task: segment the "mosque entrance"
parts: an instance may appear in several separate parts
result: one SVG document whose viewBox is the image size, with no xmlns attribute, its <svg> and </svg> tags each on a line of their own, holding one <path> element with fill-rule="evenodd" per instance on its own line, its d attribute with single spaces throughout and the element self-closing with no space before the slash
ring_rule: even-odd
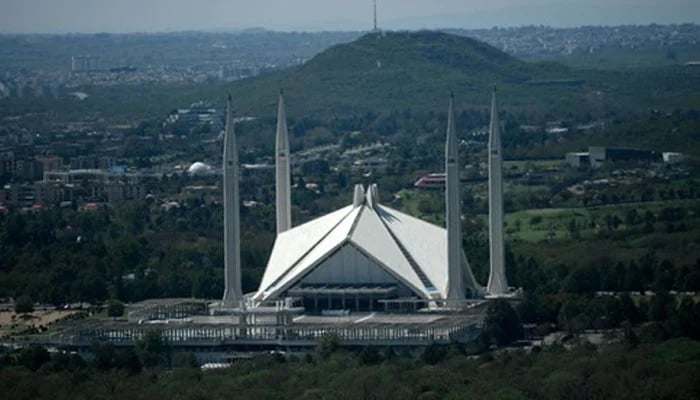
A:
<svg viewBox="0 0 700 400">
<path fill-rule="evenodd" d="M 357 312 L 363 312 L 384 311 L 383 301 L 398 298 L 398 289 L 396 285 L 386 285 L 307 285 L 299 286 L 289 290 L 288 295 L 302 299 L 302 303 L 307 313 L 321 313 L 326 310 L 345 310 Z"/>
</svg>

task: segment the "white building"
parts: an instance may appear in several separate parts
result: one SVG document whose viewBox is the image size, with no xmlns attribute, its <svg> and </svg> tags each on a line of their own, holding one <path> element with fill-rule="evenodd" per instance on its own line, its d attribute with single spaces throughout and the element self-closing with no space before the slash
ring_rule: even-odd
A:
<svg viewBox="0 0 700 400">
<path fill-rule="evenodd" d="M 674 152 L 664 152 L 663 151 L 662 156 L 664 163 L 669 164 L 676 164 L 680 163 L 684 161 L 684 156 L 682 153 Z"/>
<path fill-rule="evenodd" d="M 377 311 L 429 307 L 459 308 L 467 299 L 509 295 L 503 260 L 502 175 L 500 161 L 500 136 L 494 91 L 489 149 L 490 158 L 490 203 L 491 269 L 487 289 L 476 282 L 462 247 L 460 187 L 460 168 L 453 102 L 450 98 L 446 139 L 444 176 L 447 229 L 416 218 L 381 204 L 376 184 L 366 188 L 356 184 L 352 204 L 301 225 L 294 227 L 291 218 L 289 195 L 290 191 L 288 142 L 283 98 L 280 93 L 276 142 L 277 236 L 258 290 L 245 296 L 245 302 L 240 302 L 244 314 L 249 307 L 260 310 L 286 303 L 289 298 L 301 299 L 304 309 L 311 312 L 335 310 Z M 232 305 L 243 299 L 240 289 L 240 240 L 238 210 L 238 167 L 230 99 L 224 157 L 225 216 L 225 261 L 226 289 L 223 302 Z"/>
<path fill-rule="evenodd" d="M 307 310 L 335 309 L 380 310 L 382 306 L 381 300 L 412 299 L 416 301 L 445 300 L 448 292 L 447 243 L 447 233 L 445 229 L 379 204 L 376 185 L 372 185 L 365 195 L 362 185 L 356 185 L 353 204 L 284 232 L 278 235 L 259 289 L 252 299 L 258 303 L 292 296 L 301 297 Z M 481 291 L 474 279 L 465 255 L 460 248 L 462 274 L 465 288 L 464 299 L 477 296 Z"/>
<path fill-rule="evenodd" d="M 205 163 L 198 161 L 190 165 L 188 169 L 187 168 L 187 173 L 191 175 L 206 175 L 211 173 L 213 168 L 209 165 Z"/>
<path fill-rule="evenodd" d="M 365 191 L 362 185 L 356 185 L 352 204 L 299 226 L 278 230 L 278 234 L 260 286 L 252 298 L 254 304 L 260 305 L 290 297 L 301 298 L 305 308 L 311 311 L 336 310 L 340 309 L 371 311 L 389 308 L 389 303 L 412 307 L 433 306 L 449 306 L 483 294 L 483 288 L 476 283 L 461 244 L 458 158 L 454 122 L 454 112 L 451 99 L 449 110 L 446 146 L 446 197 L 448 229 L 431 224 L 380 204 L 376 185 L 372 185 Z M 287 194 L 289 180 L 277 173 L 277 192 Z M 286 130 L 278 127 L 277 143 L 286 143 Z M 278 214 L 286 217 L 288 210 L 284 203 L 278 203 Z M 278 117 L 285 118 L 281 96 Z M 285 162 L 277 151 L 277 164 Z"/>
</svg>

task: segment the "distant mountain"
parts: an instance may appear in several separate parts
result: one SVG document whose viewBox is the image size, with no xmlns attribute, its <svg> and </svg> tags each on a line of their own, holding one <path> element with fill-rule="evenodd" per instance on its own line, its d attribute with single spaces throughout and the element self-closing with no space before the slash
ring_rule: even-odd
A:
<svg viewBox="0 0 700 400">
<path fill-rule="evenodd" d="M 581 86 L 582 80 L 568 68 L 557 64 L 538 64 L 524 62 L 482 42 L 470 38 L 438 32 L 423 31 L 413 32 L 370 33 L 351 43 L 337 45 L 319 54 L 302 66 L 236 83 L 233 88 L 240 93 L 242 111 L 256 109 L 262 105 L 273 106 L 274 94 L 281 86 L 286 90 L 289 109 L 309 114 L 361 113 L 371 111 L 406 109 L 442 110 L 449 92 L 454 92 L 463 106 L 487 104 L 489 87 L 495 84 L 511 92 L 519 92 L 524 95 L 535 86 L 546 92 L 552 87 L 562 87 Z"/>
<path fill-rule="evenodd" d="M 227 90 L 233 90 L 239 112 L 254 115 L 274 115 L 276 95 L 280 88 L 285 88 L 289 115 L 328 117 L 360 116 L 368 112 L 399 111 L 409 109 L 424 112 L 434 111 L 443 112 L 449 93 L 454 91 L 459 109 L 485 109 L 489 103 L 491 86 L 497 85 L 505 108 L 514 113 L 521 112 L 555 118 L 568 115 L 583 115 L 587 118 L 608 118 L 620 112 L 644 112 L 657 108 L 667 109 L 700 107 L 700 75 L 697 68 L 679 66 L 619 71 L 591 71 L 574 69 L 553 63 L 533 63 L 520 60 L 482 42 L 466 37 L 431 31 L 370 33 L 350 43 L 336 45 L 317 55 L 304 65 L 233 83 Z"/>
</svg>

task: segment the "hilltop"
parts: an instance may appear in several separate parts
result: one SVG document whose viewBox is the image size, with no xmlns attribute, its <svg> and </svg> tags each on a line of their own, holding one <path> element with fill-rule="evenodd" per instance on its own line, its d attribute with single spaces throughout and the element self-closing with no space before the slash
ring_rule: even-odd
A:
<svg viewBox="0 0 700 400">
<path fill-rule="evenodd" d="M 554 115 L 575 112 L 585 112 L 602 116 L 614 111 L 625 111 L 656 107 L 661 103 L 670 106 L 685 105 L 689 100 L 698 104 L 698 97 L 691 88 L 700 84 L 700 74 L 688 68 L 672 67 L 621 72 L 580 70 L 553 63 L 537 63 L 523 61 L 475 39 L 441 32 L 408 32 L 370 33 L 350 43 L 333 46 L 300 66 L 237 82 L 228 87 L 238 99 L 240 111 L 244 113 L 273 110 L 276 90 L 284 86 L 291 115 L 314 115 L 327 117 L 409 109 L 427 111 L 443 111 L 447 94 L 454 92 L 460 109 L 483 108 L 488 102 L 489 87 L 498 85 L 510 110 Z"/>
<path fill-rule="evenodd" d="M 336 45 L 319 54 L 304 65 L 233 84 L 233 92 L 239 92 L 243 109 L 256 107 L 265 102 L 260 96 L 267 98 L 267 102 L 274 98 L 269 95 L 282 86 L 288 94 L 290 110 L 308 114 L 363 113 L 367 111 L 376 111 L 411 108 L 429 110 L 443 110 L 447 93 L 454 92 L 465 107 L 484 104 L 488 89 L 494 84 L 501 86 L 526 85 L 530 82 L 556 81 L 563 82 L 575 79 L 568 68 L 555 64 L 536 64 L 524 62 L 485 43 L 466 37 L 437 32 L 423 31 L 417 32 L 375 33 L 368 34 L 351 43 Z"/>
<path fill-rule="evenodd" d="M 72 87 L 91 94 L 87 101 L 77 102 L 51 96 L 16 98 L 11 102 L 0 102 L 0 115 L 36 114 L 49 111 L 69 121 L 89 115 L 101 118 L 123 120 L 158 115 L 201 99 L 222 102 L 228 92 L 234 95 L 237 112 L 257 117 L 274 116 L 276 92 L 285 87 L 290 117 L 330 118 L 362 116 L 369 112 L 376 113 L 410 110 L 414 112 L 444 112 L 447 95 L 454 91 L 458 109 L 486 111 L 491 85 L 498 84 L 504 108 L 514 113 L 522 112 L 529 117 L 556 118 L 573 113 L 604 119 L 612 113 L 653 109 L 700 108 L 700 75 L 697 68 L 678 66 L 628 69 L 621 71 L 579 69 L 551 62 L 524 61 L 483 42 L 465 36 L 433 31 L 370 33 L 348 43 L 335 45 L 315 55 L 303 64 L 264 73 L 255 77 L 223 84 L 217 79 L 192 82 L 175 73 L 173 82 L 122 84 L 110 83 L 111 75 L 96 75 L 107 80 L 105 84 L 90 83 L 89 75 L 79 75 Z M 248 36 L 214 36 L 208 39 L 193 34 L 191 40 L 203 53 L 186 51 L 194 58 L 217 57 L 209 67 L 244 59 L 260 68 L 277 60 L 280 53 L 297 55 L 297 62 L 316 52 L 299 45 L 281 49 L 275 35 L 260 42 L 247 42 Z M 173 45 L 179 37 L 162 36 L 147 37 L 145 49 L 160 48 L 165 54 L 147 59 L 153 62 L 175 62 Z M 94 48 L 94 41 L 113 42 L 135 40 L 132 36 L 111 36 L 94 38 L 78 37 L 75 51 L 87 51 Z M 4 42 L 16 42 L 13 48 L 25 43 L 37 52 L 48 46 L 45 36 L 3 37 Z M 267 55 L 261 58 L 251 56 L 251 45 L 263 47 Z M 321 38 L 301 35 L 314 49 L 321 45 Z M 226 46 L 224 54 L 208 53 L 214 45 Z M 135 55 L 129 61 L 148 63 Z M 74 40 L 60 37 L 62 41 Z"/>
</svg>

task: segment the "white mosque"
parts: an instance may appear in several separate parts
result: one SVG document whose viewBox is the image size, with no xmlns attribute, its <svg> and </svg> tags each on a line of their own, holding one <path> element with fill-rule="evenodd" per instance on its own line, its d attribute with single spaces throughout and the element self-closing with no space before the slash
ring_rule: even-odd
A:
<svg viewBox="0 0 700 400">
<path fill-rule="evenodd" d="M 240 284 L 240 232 L 237 152 L 231 103 L 229 99 L 225 137 L 224 158 L 225 293 L 222 301 L 230 306 L 260 307 L 291 298 L 299 300 L 308 312 L 329 310 L 378 311 L 394 306 L 404 309 L 455 307 L 469 299 L 509 296 L 503 261 L 503 194 L 500 135 L 494 89 L 489 144 L 489 182 L 490 274 L 487 286 L 483 287 L 476 282 L 462 247 L 458 143 L 456 138 L 453 99 L 449 102 L 445 163 L 446 183 L 446 228 L 416 218 L 381 204 L 378 187 L 373 184 L 366 188 L 361 185 L 355 186 L 352 204 L 298 226 L 292 226 L 291 216 L 289 147 L 283 93 L 279 97 L 276 143 L 276 196 L 277 236 L 263 277 L 257 292 L 243 296 Z"/>
</svg>

